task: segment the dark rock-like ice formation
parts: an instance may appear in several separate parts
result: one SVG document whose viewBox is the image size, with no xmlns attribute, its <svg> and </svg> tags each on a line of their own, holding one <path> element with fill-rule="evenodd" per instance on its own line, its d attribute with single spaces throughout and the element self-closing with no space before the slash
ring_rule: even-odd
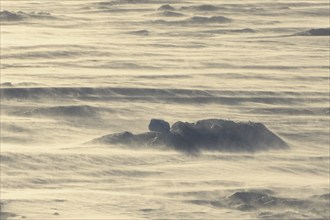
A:
<svg viewBox="0 0 330 220">
<path fill-rule="evenodd" d="M 149 124 L 149 130 L 153 132 L 162 132 L 167 133 L 165 132 L 170 132 L 170 124 L 167 122 L 163 120 L 159 119 L 152 119 Z"/>
<path fill-rule="evenodd" d="M 172 11 L 176 9 L 170 5 L 166 4 L 168 5 L 163 5 L 158 8 L 158 10 L 163 11 Z"/>
<path fill-rule="evenodd" d="M 179 121 L 175 123 L 170 127 L 168 122 L 158 119 L 151 119 L 149 126 L 149 132 L 134 134 L 127 132 L 106 135 L 91 141 L 91 143 L 114 144 L 121 144 L 131 146 L 135 146 L 166 147 L 185 152 L 199 152 L 200 150 L 219 151 L 246 152 L 253 152 L 271 149 L 286 149 L 288 146 L 282 139 L 272 132 L 261 123 L 245 122 L 234 122 L 229 120 L 213 119 L 201 120 L 194 123 L 183 122 Z"/>
<path fill-rule="evenodd" d="M 182 17 L 186 15 L 180 13 L 169 11 L 163 11 L 157 15 L 160 15 L 158 16 L 171 17 Z"/>
<path fill-rule="evenodd" d="M 224 208 L 246 212 L 258 212 L 258 217 L 261 219 L 329 219 L 329 200 L 318 199 L 324 195 L 316 195 L 304 198 L 298 197 L 294 198 L 290 197 L 283 197 L 269 189 L 249 189 L 245 190 L 240 190 L 235 192 L 228 196 L 224 197 L 220 195 L 217 199 L 205 199 L 205 195 L 201 200 L 200 198 L 186 201 L 201 206 L 212 206 L 218 208 Z"/>
<path fill-rule="evenodd" d="M 208 23 L 226 23 L 231 21 L 232 20 L 228 18 L 223 16 L 217 16 L 207 17 L 199 16 L 195 16 L 187 20 L 188 22 L 193 23 L 201 23 L 199 24 Z"/>
<path fill-rule="evenodd" d="M 143 36 L 148 36 L 150 34 L 149 31 L 145 30 L 140 30 L 136 31 L 126 32 L 129 34 Z"/>
<path fill-rule="evenodd" d="M 208 4 L 204 4 L 204 5 L 191 6 L 185 7 L 187 6 L 181 7 L 181 10 L 187 10 L 202 11 L 216 11 L 220 9 L 220 8 L 217 7 L 213 5 Z"/>
<path fill-rule="evenodd" d="M 23 15 L 25 14 L 19 13 L 11 12 L 4 10 L 5 11 L 1 11 L 0 14 L 1 21 L 19 21 L 23 20 L 25 16 Z"/>
<path fill-rule="evenodd" d="M 303 36 L 330 36 L 330 28 L 319 28 L 315 29 L 311 29 L 303 32 L 301 32 L 296 35 Z"/>
</svg>

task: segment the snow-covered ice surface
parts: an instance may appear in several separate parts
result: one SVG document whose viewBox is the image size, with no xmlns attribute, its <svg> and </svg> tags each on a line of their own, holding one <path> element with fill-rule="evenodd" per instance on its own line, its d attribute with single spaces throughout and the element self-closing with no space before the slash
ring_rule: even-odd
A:
<svg viewBox="0 0 330 220">
<path fill-rule="evenodd" d="M 329 4 L 328 0 L 248 0 L 244 1 L 170 0 L 62 0 L 1 0 L 1 219 L 275 219 L 329 219 Z M 193 122 L 210 118 L 260 122 L 288 143 L 291 148 L 254 152 L 222 152 L 204 151 L 196 155 L 168 149 L 138 148 L 118 145 L 84 144 L 98 137 L 124 131 L 139 133 L 145 131 L 151 118 L 160 118 L 172 123 L 179 121 Z"/>
</svg>

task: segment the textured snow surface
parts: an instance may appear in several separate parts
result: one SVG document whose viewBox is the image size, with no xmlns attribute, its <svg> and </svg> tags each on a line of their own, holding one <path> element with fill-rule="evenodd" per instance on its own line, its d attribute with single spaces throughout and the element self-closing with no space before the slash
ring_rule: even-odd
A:
<svg viewBox="0 0 330 220">
<path fill-rule="evenodd" d="M 227 219 L 329 219 L 329 112 L 329 0 L 246 0 L 242 1 L 172 0 L 62 0 L 1 0 L 1 219 Z M 214 126 L 203 130 L 185 129 L 181 125 L 175 131 L 190 140 L 171 147 L 162 147 L 164 139 L 152 137 L 151 147 L 111 143 L 85 144 L 96 138 L 125 131 L 135 134 L 145 133 L 152 118 L 165 120 L 171 125 L 178 121 L 194 123 L 204 119 L 222 119 L 267 129 L 287 143 L 288 148 L 266 148 L 271 139 L 258 137 L 248 128 L 242 137 L 232 130 Z M 202 135 L 215 130 L 222 134 L 221 150 L 213 150 L 214 142 Z M 164 133 L 169 127 L 165 124 L 151 127 L 151 131 Z M 246 139 L 250 150 L 222 150 L 241 147 Z M 188 153 L 179 149 L 191 149 L 198 142 L 198 152 Z"/>
</svg>

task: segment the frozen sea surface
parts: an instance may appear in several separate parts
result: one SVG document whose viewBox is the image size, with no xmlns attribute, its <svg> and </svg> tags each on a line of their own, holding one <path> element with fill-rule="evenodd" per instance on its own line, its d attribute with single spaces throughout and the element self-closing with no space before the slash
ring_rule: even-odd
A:
<svg viewBox="0 0 330 220">
<path fill-rule="evenodd" d="M 329 0 L 228 1 L 166 0 L 88 0 L 80 1 L 2 0 L 1 8 L 1 219 L 306 219 L 329 219 L 330 186 L 329 117 Z M 172 124 L 177 121 L 190 122 L 211 118 L 249 122 L 260 122 L 289 144 L 290 148 L 255 152 L 225 152 L 203 151 L 196 155 L 169 149 L 147 147 L 135 148 L 112 144 L 84 144 L 98 137 L 124 131 L 139 133 L 146 131 L 151 118 L 161 118 Z"/>
</svg>

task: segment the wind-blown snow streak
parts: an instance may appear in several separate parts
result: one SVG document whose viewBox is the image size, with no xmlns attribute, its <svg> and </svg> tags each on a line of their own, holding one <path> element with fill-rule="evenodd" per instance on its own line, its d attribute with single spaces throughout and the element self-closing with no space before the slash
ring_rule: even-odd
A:
<svg viewBox="0 0 330 220">
<path fill-rule="evenodd" d="M 26 20 L 33 19 L 54 19 L 56 18 L 49 13 L 41 12 L 36 12 L 26 13 L 21 11 L 17 12 L 12 12 L 4 10 L 0 12 L 0 18 L 2 22 L 14 22 Z"/>
<path fill-rule="evenodd" d="M 152 22 L 152 23 L 166 25 L 194 25 L 213 24 L 219 24 L 228 23 L 232 21 L 232 19 L 222 16 L 213 16 L 209 17 L 201 16 L 194 16 L 192 17 L 187 19 L 181 20 L 172 21 L 164 20 L 157 20 Z"/>
<path fill-rule="evenodd" d="M 60 99 L 68 99 L 72 98 L 84 100 L 142 100 L 159 101 L 163 100 L 173 102 L 185 102 L 189 103 L 200 102 L 217 102 L 234 103 L 245 102 L 278 103 L 289 103 L 302 102 L 308 100 L 311 102 L 318 102 L 323 100 L 327 97 L 327 93 L 319 91 L 311 92 L 305 92 L 283 91 L 279 92 L 271 91 L 251 91 L 209 90 L 180 89 L 136 88 L 116 88 L 102 87 L 98 88 L 88 87 L 39 87 L 21 88 L 9 87 L 0 89 L 2 100 L 37 99 L 47 99 L 51 98 Z"/>
</svg>

